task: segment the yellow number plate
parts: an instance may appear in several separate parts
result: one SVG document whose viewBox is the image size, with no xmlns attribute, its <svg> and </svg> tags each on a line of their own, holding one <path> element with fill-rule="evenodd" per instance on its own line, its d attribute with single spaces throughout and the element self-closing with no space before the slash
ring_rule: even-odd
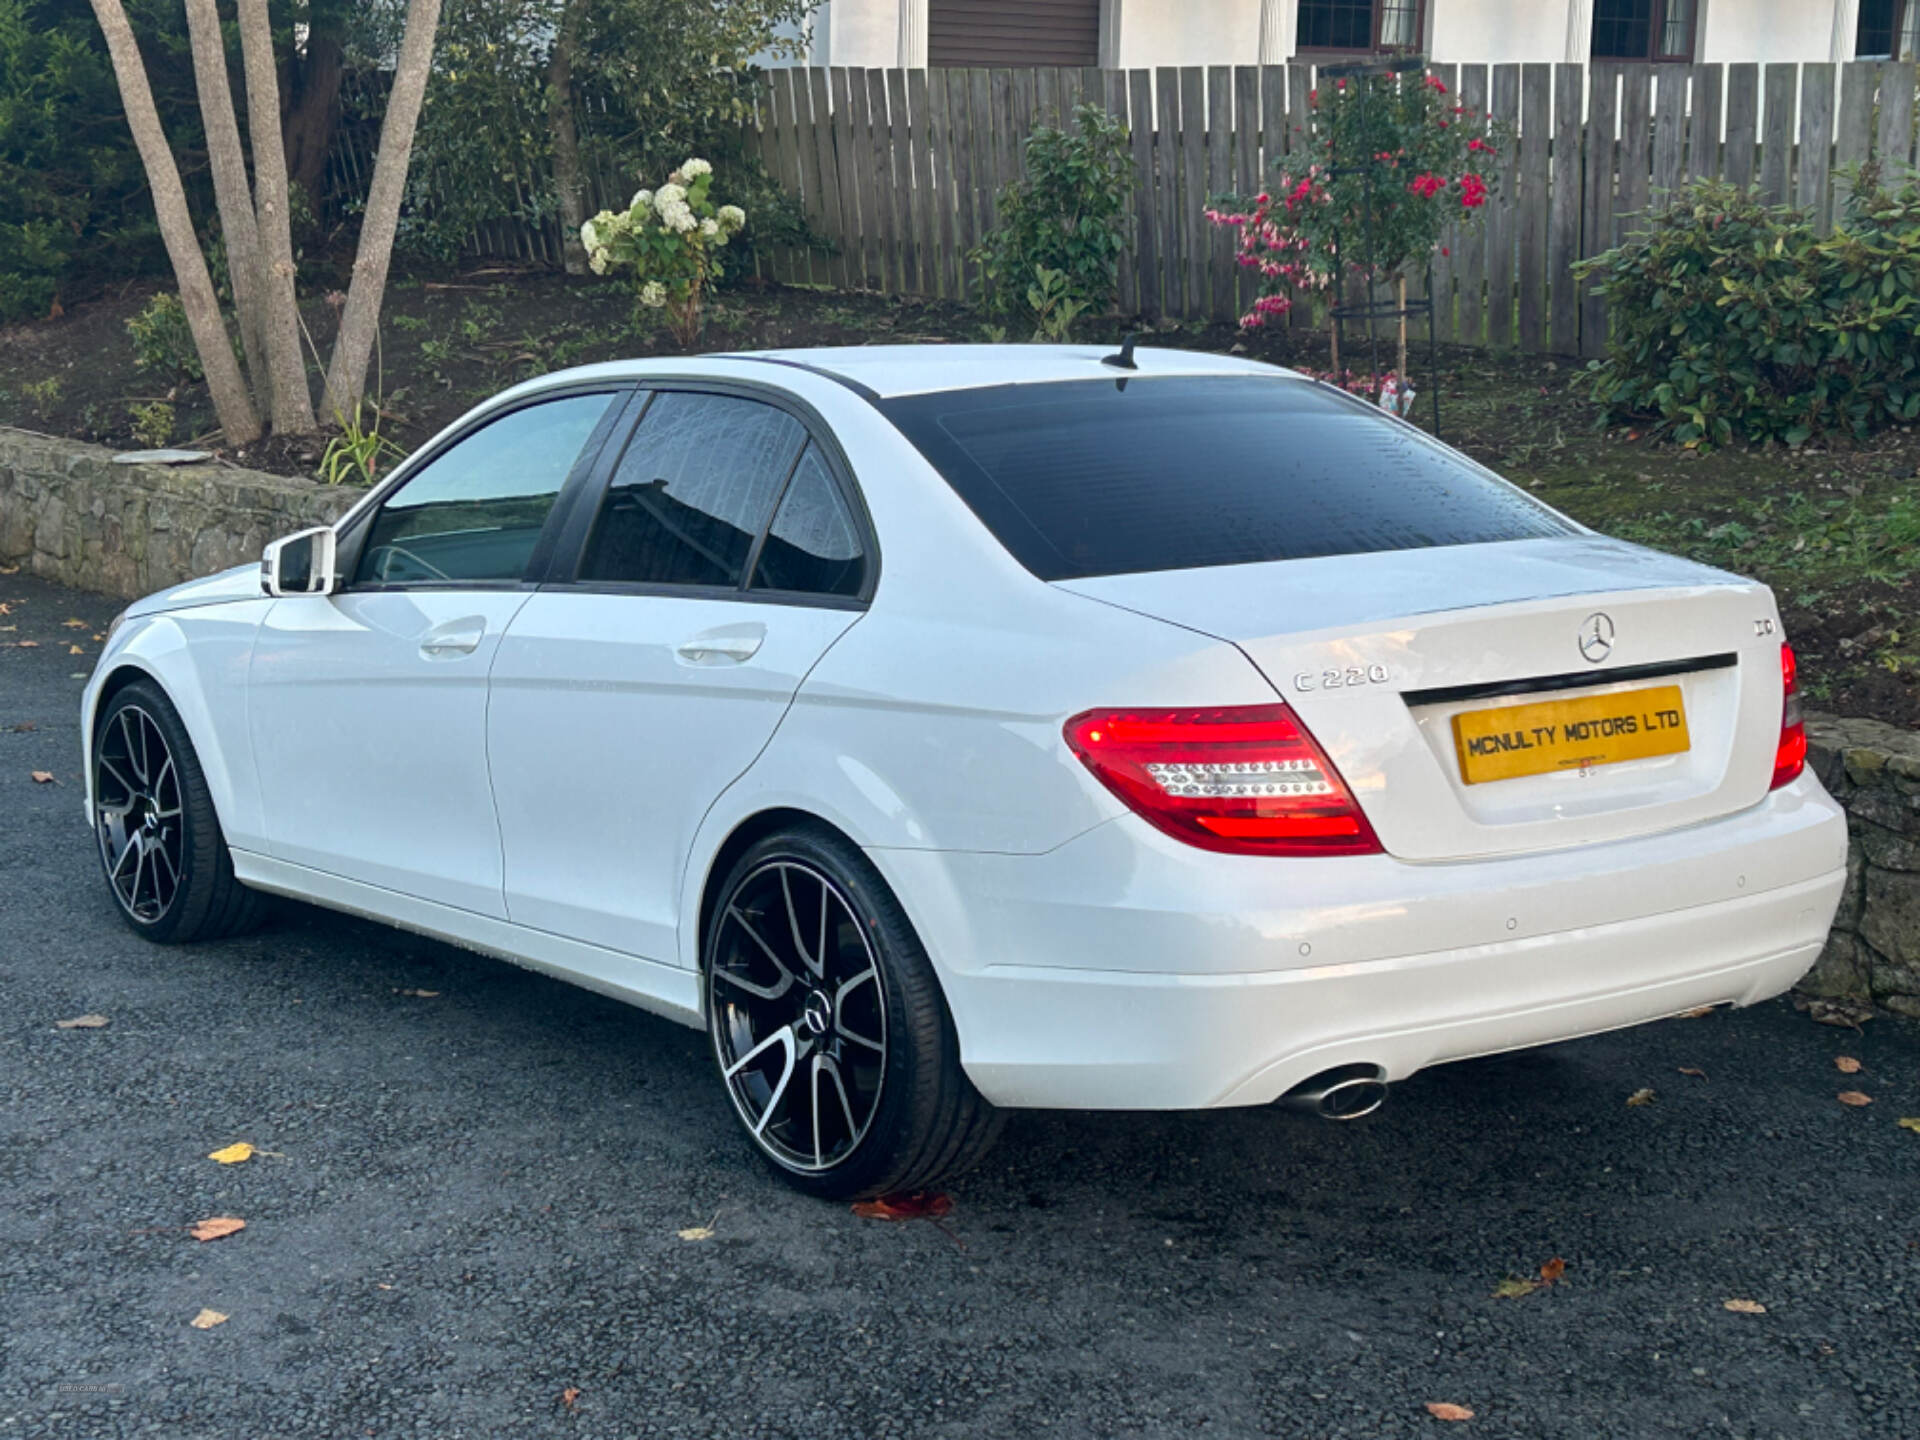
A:
<svg viewBox="0 0 1920 1440">
<path fill-rule="evenodd" d="M 1463 779 L 1469 784 L 1685 752 L 1690 744 L 1680 687 L 1663 686 L 1618 693 L 1463 712 L 1452 719 Z"/>
</svg>

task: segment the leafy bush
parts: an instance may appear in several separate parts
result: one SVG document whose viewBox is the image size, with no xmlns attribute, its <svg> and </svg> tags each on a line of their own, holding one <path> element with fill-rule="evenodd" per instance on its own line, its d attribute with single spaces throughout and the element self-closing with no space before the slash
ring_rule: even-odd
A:
<svg viewBox="0 0 1920 1440">
<path fill-rule="evenodd" d="M 1129 199 L 1134 179 L 1126 126 L 1098 105 L 1082 104 L 1074 112 L 1074 132 L 1038 125 L 1025 143 L 1025 176 L 1002 190 L 997 203 L 997 222 L 970 257 L 984 268 L 989 309 L 1010 318 L 1036 323 L 1042 318 L 1036 296 L 1046 297 L 1048 316 L 1056 325 L 1064 302 L 1072 302 L 1067 315 L 1112 307 L 1117 284 L 1117 262 L 1126 245 Z M 1044 278 L 1046 272 L 1058 272 L 1060 282 Z"/>
<path fill-rule="evenodd" d="M 637 284 L 636 301 L 642 309 L 664 309 L 669 329 L 683 346 L 691 346 L 698 336 L 703 292 L 718 272 L 720 252 L 745 224 L 745 211 L 734 205 L 715 205 L 710 196 L 713 174 L 710 162 L 690 157 L 656 191 L 638 190 L 625 212 L 602 211 L 583 225 L 581 235 L 594 274 L 627 269 Z"/>
<path fill-rule="evenodd" d="M 199 382 L 204 372 L 181 301 L 173 292 L 159 292 L 138 314 L 126 320 L 126 328 L 133 341 L 137 369 Z"/>
<path fill-rule="evenodd" d="M 128 416 L 133 437 L 143 446 L 154 449 L 163 448 L 172 442 L 175 426 L 175 411 L 172 405 L 162 400 L 128 406 Z"/>
<path fill-rule="evenodd" d="M 1696 181 L 1622 245 L 1575 268 L 1609 303 L 1608 355 L 1589 365 L 1590 392 L 1611 418 L 1649 420 L 1689 448 L 1777 440 L 1794 446 L 1836 430 L 1857 436 L 1920 417 L 1920 190 L 1910 183 L 1896 194 L 1883 190 L 1870 166 L 1859 174 L 1845 217 L 1832 235 L 1822 238 L 1806 212 L 1767 205 L 1753 194 L 1720 182 Z"/>
<path fill-rule="evenodd" d="M 1437 248 L 1449 226 L 1473 220 L 1492 195 L 1494 180 L 1484 173 L 1508 139 L 1501 127 L 1483 130 L 1480 116 L 1469 116 L 1438 76 L 1411 74 L 1325 81 L 1309 94 L 1307 134 L 1274 164 L 1268 189 L 1253 197 L 1219 196 L 1205 213 L 1214 224 L 1237 228 L 1240 264 L 1259 272 L 1262 293 L 1241 324 L 1255 327 L 1291 308 L 1296 290 L 1322 290 L 1336 282 L 1343 262 L 1354 277 L 1379 282 L 1404 279 Z"/>
</svg>

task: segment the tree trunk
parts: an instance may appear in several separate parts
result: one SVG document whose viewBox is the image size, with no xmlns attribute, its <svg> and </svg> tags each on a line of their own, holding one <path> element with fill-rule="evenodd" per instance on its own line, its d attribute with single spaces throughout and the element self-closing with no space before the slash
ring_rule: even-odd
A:
<svg viewBox="0 0 1920 1440">
<path fill-rule="evenodd" d="M 239 0 L 238 11 L 253 153 L 256 211 L 263 263 L 266 345 L 271 385 L 273 426 L 280 434 L 305 434 L 317 429 L 302 354 L 290 233 L 285 159 L 279 124 L 278 84 L 266 0 Z"/>
<path fill-rule="evenodd" d="M 106 41 L 130 127 L 152 191 L 159 230 L 173 266 L 181 301 L 206 377 L 212 403 L 228 444 L 237 448 L 257 440 L 262 430 L 223 322 L 171 150 L 157 114 L 145 68 L 120 0 L 91 0 Z"/>
<path fill-rule="evenodd" d="M 297 56 L 288 69 L 282 130 L 289 184 L 299 188 L 316 206 L 323 194 L 326 164 L 338 129 L 341 112 L 341 86 L 344 73 L 344 51 L 342 41 L 342 12 L 338 6 L 315 3 L 309 6 L 310 23 L 302 56 Z"/>
<path fill-rule="evenodd" d="M 387 275 L 418 117 L 430 69 L 442 0 L 409 0 L 406 24 L 381 133 L 375 169 L 363 215 L 353 276 L 327 376 L 326 401 L 330 414 L 346 415 L 356 408 L 364 392 L 367 368 L 377 333 Z"/>
<path fill-rule="evenodd" d="M 244 153 L 236 121 L 219 18 L 213 0 L 185 0 L 189 36 L 217 206 L 226 247 L 229 274 L 249 379 L 256 409 L 270 402 L 270 386 L 266 355 L 260 248 Z"/>
<path fill-rule="evenodd" d="M 549 63 L 547 100 L 553 172 L 562 226 L 564 269 L 569 275 L 584 275 L 588 272 L 587 255 L 579 233 L 585 218 L 585 181 L 581 171 L 572 82 L 572 71 L 585 4 L 583 0 L 568 0 Z"/>
</svg>

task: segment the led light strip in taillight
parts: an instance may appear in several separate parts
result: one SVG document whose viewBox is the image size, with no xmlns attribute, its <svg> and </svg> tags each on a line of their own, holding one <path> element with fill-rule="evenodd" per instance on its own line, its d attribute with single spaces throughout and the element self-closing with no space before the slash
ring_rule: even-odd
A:
<svg viewBox="0 0 1920 1440">
<path fill-rule="evenodd" d="M 1800 706 L 1796 658 L 1791 646 L 1783 642 L 1781 649 L 1783 696 L 1781 725 L 1770 789 L 1777 789 L 1791 782 L 1804 771 L 1807 751 L 1807 741 Z"/>
<path fill-rule="evenodd" d="M 1235 854 L 1310 855 L 1379 853 L 1377 837 L 1334 766 L 1288 706 L 1272 705 L 1195 709 L 1102 709 L 1077 715 L 1064 726 L 1068 745 L 1097 778 L 1139 815 L 1168 834 L 1202 848 Z"/>
</svg>

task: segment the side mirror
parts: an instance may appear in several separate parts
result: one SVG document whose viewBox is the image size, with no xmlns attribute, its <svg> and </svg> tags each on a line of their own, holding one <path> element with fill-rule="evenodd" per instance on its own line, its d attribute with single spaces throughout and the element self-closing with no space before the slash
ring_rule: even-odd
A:
<svg viewBox="0 0 1920 1440">
<path fill-rule="evenodd" d="M 264 593 L 274 596 L 331 594 L 335 586 L 336 537 L 331 527 L 319 527 L 271 542 L 266 546 L 261 559 L 261 582 Z"/>
</svg>

